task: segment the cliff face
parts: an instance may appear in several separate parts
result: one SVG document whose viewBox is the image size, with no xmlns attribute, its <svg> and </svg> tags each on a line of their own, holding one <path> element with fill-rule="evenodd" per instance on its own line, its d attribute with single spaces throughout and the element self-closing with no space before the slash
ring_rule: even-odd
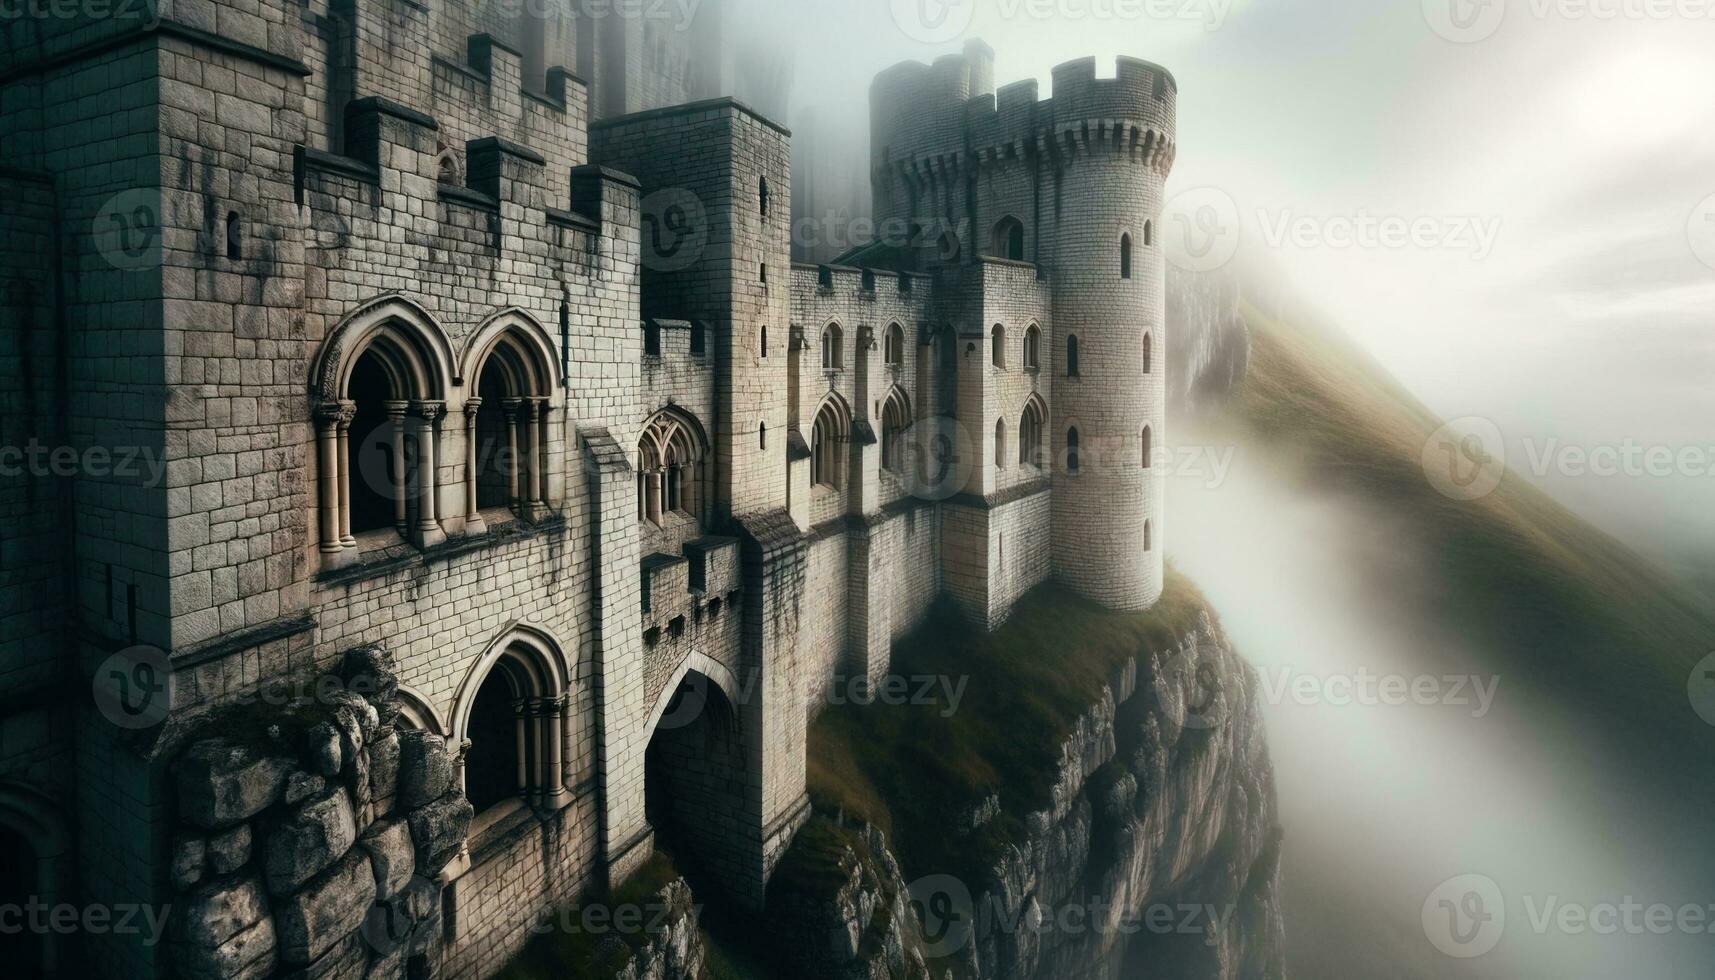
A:
<svg viewBox="0 0 1715 980">
<path fill-rule="evenodd" d="M 1185 980 L 1283 978 L 1283 927 L 1279 898 L 1280 843 L 1273 783 L 1253 675 L 1205 612 L 1193 628 L 1123 664 L 1063 741 L 1050 806 L 1024 815 L 1023 829 L 985 872 L 964 879 L 940 874 L 909 881 L 879 830 L 826 820 L 806 832 L 770 893 L 770 919 L 804 940 L 792 963 L 802 976 L 850 978 L 1069 978 L 1159 976 Z M 981 834 L 1002 812 L 998 799 L 960 816 L 961 833 Z"/>
</svg>

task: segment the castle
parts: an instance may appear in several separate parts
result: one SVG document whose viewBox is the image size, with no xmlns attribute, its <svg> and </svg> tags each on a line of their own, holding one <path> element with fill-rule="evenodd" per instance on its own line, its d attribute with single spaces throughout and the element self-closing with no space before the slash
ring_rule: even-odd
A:
<svg viewBox="0 0 1715 980">
<path fill-rule="evenodd" d="M 1051 578 L 1116 609 L 1148 608 L 1162 592 L 1163 500 L 1153 449 L 1163 440 L 1163 259 L 1156 231 L 1174 148 L 1175 81 L 1163 68 L 1127 58 L 1104 80 L 1092 58 L 1059 67 L 1047 100 L 1030 81 L 996 90 L 989 48 L 888 70 L 873 85 L 872 171 L 878 227 L 897 232 L 828 266 L 792 265 L 790 133 L 730 97 L 636 110 L 638 86 L 678 77 L 635 60 L 670 52 L 640 25 L 616 23 L 618 57 L 578 17 L 509 18 L 505 4 L 408 0 L 165 0 L 154 6 L 0 22 L 0 216 L 4 485 L 0 489 L 0 902 L 175 908 L 172 940 L 149 944 L 111 930 L 6 936 L 6 960 L 52 976 L 486 976 L 524 945 L 535 912 L 628 876 L 662 839 L 739 905 L 759 906 L 771 869 L 807 817 L 805 728 L 840 678 L 887 676 L 890 646 L 946 596 L 978 627 L 997 628 L 1019 596 Z M 390 677 L 385 700 L 344 700 L 310 771 L 293 771 L 215 739 L 197 726 L 282 681 L 347 676 L 354 655 Z M 328 909 L 349 899 L 356 914 L 405 894 L 413 843 L 434 933 L 387 961 Z"/>
</svg>

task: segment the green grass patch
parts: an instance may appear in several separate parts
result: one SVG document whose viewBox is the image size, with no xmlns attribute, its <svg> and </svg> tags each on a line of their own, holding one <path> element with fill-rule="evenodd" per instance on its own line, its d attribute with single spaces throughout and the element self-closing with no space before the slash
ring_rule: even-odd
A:
<svg viewBox="0 0 1715 980">
<path fill-rule="evenodd" d="M 819 812 L 863 819 L 884 829 L 908 879 L 941 872 L 979 881 L 1005 846 L 1022 838 L 1022 816 L 1048 806 L 1059 761 L 1059 746 L 1125 663 L 1150 650 L 1167 648 L 1193 627 L 1206 605 L 1191 583 L 1170 569 L 1165 597 L 1151 612 L 1116 614 L 1052 584 L 1022 599 L 1006 626 L 991 636 L 969 626 L 949 607 L 939 607 L 922 627 L 895 647 L 892 674 L 964 679 L 963 698 L 950 713 L 946 703 L 830 707 L 812 727 L 809 736 L 809 791 Z M 974 834 L 957 833 L 957 819 L 991 796 L 999 798 L 1001 815 Z"/>
<path fill-rule="evenodd" d="M 635 951 L 645 946 L 651 937 L 647 929 L 585 928 L 567 929 L 560 925 L 583 923 L 586 910 L 593 905 L 605 906 L 607 911 L 629 908 L 641 908 L 647 921 L 655 895 L 679 876 L 669 855 L 659 850 L 621 885 L 607 894 L 595 893 L 578 903 L 555 913 L 555 928 L 531 941 L 498 975 L 498 980 L 603 980 L 618 975 Z"/>
</svg>

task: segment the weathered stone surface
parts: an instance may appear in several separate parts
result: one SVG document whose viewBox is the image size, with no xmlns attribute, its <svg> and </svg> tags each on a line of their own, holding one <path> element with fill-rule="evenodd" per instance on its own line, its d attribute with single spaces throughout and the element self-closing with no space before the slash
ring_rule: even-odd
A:
<svg viewBox="0 0 1715 980">
<path fill-rule="evenodd" d="M 249 824 L 243 824 L 210 838 L 207 845 L 207 854 L 210 867 L 217 874 L 230 874 L 248 862 L 252 850 L 253 834 Z"/>
<path fill-rule="evenodd" d="M 347 651 L 343 658 L 340 674 L 348 689 L 366 698 L 377 709 L 379 724 L 390 725 L 397 715 L 398 683 L 390 654 L 381 645 L 371 645 Z"/>
<path fill-rule="evenodd" d="M 289 806 L 296 806 L 311 798 L 322 795 L 326 788 L 326 781 L 320 776 L 299 770 L 291 773 L 288 779 L 284 793 L 284 802 Z"/>
<path fill-rule="evenodd" d="M 278 800 L 290 769 L 286 760 L 261 754 L 252 748 L 223 738 L 213 738 L 196 743 L 179 759 L 176 772 L 180 811 L 185 819 L 205 829 L 219 829 L 250 819 Z"/>
<path fill-rule="evenodd" d="M 281 959 L 286 965 L 303 967 L 313 964 L 342 940 L 357 932 L 375 895 L 375 883 L 367 852 L 358 847 L 299 891 L 276 904 L 276 920 Z"/>
<path fill-rule="evenodd" d="M 341 731 L 333 723 L 323 722 L 308 730 L 304 738 L 304 753 L 307 763 L 317 774 L 330 779 L 337 777 L 343 767 L 344 758 Z"/>
<path fill-rule="evenodd" d="M 376 823 L 359 843 L 370 855 L 376 878 L 378 900 L 394 898 L 410 881 L 415 867 L 415 847 L 409 825 L 403 819 L 393 819 Z"/>
<path fill-rule="evenodd" d="M 255 980 L 272 974 L 277 963 L 275 930 L 273 920 L 265 917 L 230 937 L 218 946 L 210 948 L 180 942 L 174 946 L 175 961 L 181 976 L 188 980 Z"/>
<path fill-rule="evenodd" d="M 184 899 L 175 916 L 175 935 L 179 940 L 212 949 L 268 915 L 268 903 L 259 881 L 253 877 L 210 883 Z"/>
<path fill-rule="evenodd" d="M 370 951 L 361 934 L 355 932 L 337 941 L 312 963 L 298 968 L 288 968 L 280 974 L 278 980 L 357 980 L 365 975 L 365 967 Z M 404 980 L 401 973 L 394 980 Z"/>
<path fill-rule="evenodd" d="M 400 742 L 398 733 L 391 728 L 384 728 L 369 742 L 368 751 L 370 798 L 379 814 L 392 812 L 397 791 L 400 762 Z"/>
<path fill-rule="evenodd" d="M 449 791 L 452 779 L 452 761 L 446 750 L 445 740 L 440 736 L 416 730 L 399 732 L 400 750 L 397 798 L 396 804 L 400 809 L 410 810 L 439 799 Z"/>
<path fill-rule="evenodd" d="M 427 876 L 437 873 L 458 853 L 475 813 L 470 803 L 462 794 L 450 793 L 432 803 L 414 810 L 409 816 L 410 831 L 416 848 L 416 860 L 419 873 Z"/>
<path fill-rule="evenodd" d="M 265 836 L 264 869 L 270 894 L 279 895 L 292 891 L 335 862 L 351 848 L 356 839 L 355 819 L 349 798 L 343 790 L 336 790 L 326 796 L 308 803 L 272 827 Z"/>
<path fill-rule="evenodd" d="M 206 840 L 200 837 L 183 837 L 174 842 L 169 872 L 171 882 L 176 889 L 183 891 L 195 886 L 202 878 L 206 865 Z"/>
<path fill-rule="evenodd" d="M 333 707 L 342 729 L 349 723 L 355 725 L 359 732 L 359 742 L 366 742 L 374 733 L 380 725 L 377 709 L 367 700 L 359 694 L 350 690 L 336 690 L 329 694 L 327 700 Z"/>
</svg>

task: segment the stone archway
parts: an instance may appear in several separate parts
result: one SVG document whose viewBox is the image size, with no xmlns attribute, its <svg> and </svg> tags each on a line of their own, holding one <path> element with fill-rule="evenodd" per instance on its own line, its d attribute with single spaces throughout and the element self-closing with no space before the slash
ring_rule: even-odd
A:
<svg viewBox="0 0 1715 980">
<path fill-rule="evenodd" d="M 702 892 L 732 893 L 743 890 L 754 873 L 751 864 L 760 844 L 754 802 L 750 799 L 751 775 L 736 699 L 726 670 L 704 657 L 695 669 L 688 665 L 668 689 L 656 709 L 645 759 L 645 812 L 659 848 L 669 853 L 680 871 Z"/>
<path fill-rule="evenodd" d="M 32 901 L 51 908 L 61 900 L 60 890 L 69 879 L 69 844 L 63 822 L 50 802 L 34 790 L 14 784 L 0 782 L 0 907 L 25 906 Z M 60 974 L 62 951 L 58 937 L 53 930 L 41 932 L 27 928 L 17 932 L 0 931 L 0 963 L 6 964 L 8 975 L 53 977 Z"/>
</svg>

